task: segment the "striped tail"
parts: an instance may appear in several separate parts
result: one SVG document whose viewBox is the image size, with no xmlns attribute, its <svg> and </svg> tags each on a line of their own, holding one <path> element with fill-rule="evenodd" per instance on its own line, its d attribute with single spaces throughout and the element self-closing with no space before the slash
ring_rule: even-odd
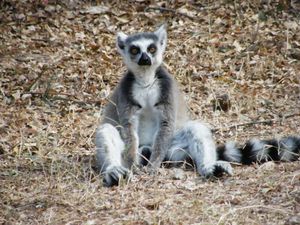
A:
<svg viewBox="0 0 300 225">
<path fill-rule="evenodd" d="M 276 140 L 277 139 L 263 140 L 253 139 L 249 141 L 243 146 L 238 146 L 233 142 L 229 142 L 224 145 L 218 147 L 217 150 L 219 160 L 222 160 L 232 162 L 236 162 L 248 165 L 255 162 L 259 163 L 263 163 L 267 161 L 295 161 L 300 159 L 300 137 L 295 136 L 291 136 Z"/>
</svg>

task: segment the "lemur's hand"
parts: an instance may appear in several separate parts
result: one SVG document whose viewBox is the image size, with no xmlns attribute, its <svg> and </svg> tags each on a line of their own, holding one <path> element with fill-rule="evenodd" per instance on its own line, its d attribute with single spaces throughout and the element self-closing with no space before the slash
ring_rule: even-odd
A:
<svg viewBox="0 0 300 225">
<path fill-rule="evenodd" d="M 150 174 L 156 174 L 158 169 L 159 169 L 163 160 L 159 157 L 153 158 L 151 157 L 150 161 L 147 166 L 147 172 Z"/>
<path fill-rule="evenodd" d="M 137 165 L 138 163 L 137 159 L 138 147 L 138 136 L 135 130 L 134 129 L 134 125 L 132 125 L 132 122 L 129 123 L 125 125 L 122 134 L 123 139 L 125 143 L 125 149 L 122 154 L 123 161 L 126 166 L 126 167 L 130 169 L 133 165 Z"/>
<path fill-rule="evenodd" d="M 156 159 L 156 160 L 152 162 L 150 160 L 149 166 L 154 169 L 158 169 L 161 165 L 162 161 L 161 159 Z"/>
<path fill-rule="evenodd" d="M 152 175 L 156 175 L 159 171 L 159 167 L 161 166 L 153 165 L 153 164 L 151 165 L 150 163 L 145 167 L 143 169 L 146 173 Z"/>
</svg>

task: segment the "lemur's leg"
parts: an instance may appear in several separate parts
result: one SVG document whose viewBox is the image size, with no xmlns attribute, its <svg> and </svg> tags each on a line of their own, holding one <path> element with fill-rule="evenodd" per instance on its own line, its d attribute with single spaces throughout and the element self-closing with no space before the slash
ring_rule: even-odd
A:
<svg viewBox="0 0 300 225">
<path fill-rule="evenodd" d="M 182 161 L 188 158 L 191 158 L 196 166 L 197 171 L 203 176 L 208 177 L 216 175 L 216 176 L 223 172 L 230 174 L 232 174 L 232 170 L 231 166 L 228 162 L 222 161 L 217 161 L 216 147 L 210 130 L 209 128 L 197 121 L 188 121 L 185 126 L 176 132 L 172 140 L 171 145 L 167 153 L 166 160 L 171 161 Z"/>
<path fill-rule="evenodd" d="M 108 186 L 118 185 L 119 181 L 122 177 L 126 177 L 129 173 L 129 170 L 122 165 L 122 153 L 125 149 L 125 145 L 117 129 L 110 124 L 106 123 L 99 126 L 96 133 L 96 156 L 97 166 L 100 171 L 104 176 L 103 180 L 105 185 Z"/>
</svg>

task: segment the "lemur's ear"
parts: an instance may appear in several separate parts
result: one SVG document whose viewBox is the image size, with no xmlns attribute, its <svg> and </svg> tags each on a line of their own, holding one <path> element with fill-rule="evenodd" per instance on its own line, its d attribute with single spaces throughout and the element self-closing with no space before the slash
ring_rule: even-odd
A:
<svg viewBox="0 0 300 225">
<path fill-rule="evenodd" d="M 167 37 L 166 24 L 161 25 L 154 33 L 158 36 L 159 41 L 164 48 L 166 45 Z"/>
<path fill-rule="evenodd" d="M 118 51 L 122 54 L 124 50 L 125 44 L 125 40 L 126 40 L 128 36 L 126 34 L 122 32 L 118 32 L 117 35 L 117 47 Z"/>
</svg>

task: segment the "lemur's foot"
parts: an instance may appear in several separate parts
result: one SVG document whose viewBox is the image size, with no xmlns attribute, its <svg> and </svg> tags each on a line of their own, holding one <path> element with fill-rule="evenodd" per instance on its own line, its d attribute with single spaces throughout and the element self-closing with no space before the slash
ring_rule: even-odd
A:
<svg viewBox="0 0 300 225">
<path fill-rule="evenodd" d="M 104 173 L 104 179 L 103 177 L 104 186 L 109 187 L 114 186 L 119 184 L 121 180 L 125 180 L 129 179 L 131 174 L 129 170 L 126 168 L 122 166 L 109 166 L 105 172 Z"/>
<path fill-rule="evenodd" d="M 232 174 L 233 176 L 233 170 L 231 164 L 229 162 L 218 160 L 220 161 L 217 161 L 215 165 L 214 176 L 218 177 L 222 176 L 223 173 L 225 173 L 231 176 Z"/>
<path fill-rule="evenodd" d="M 201 165 L 199 173 L 206 178 L 215 177 L 220 177 L 225 173 L 229 175 L 231 175 L 233 174 L 233 170 L 229 162 L 218 160 L 220 161 L 217 161 L 213 164 L 202 166 Z"/>
</svg>

